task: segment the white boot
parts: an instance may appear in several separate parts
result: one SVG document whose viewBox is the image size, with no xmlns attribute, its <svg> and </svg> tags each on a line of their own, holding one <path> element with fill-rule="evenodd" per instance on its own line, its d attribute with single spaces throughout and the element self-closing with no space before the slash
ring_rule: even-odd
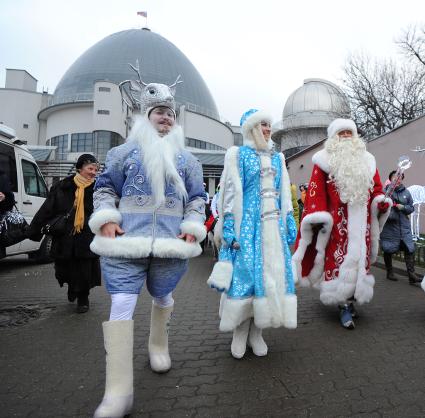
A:
<svg viewBox="0 0 425 418">
<path fill-rule="evenodd" d="M 148 346 L 150 363 L 151 368 L 154 372 L 161 373 L 167 372 L 171 367 L 171 361 L 168 348 L 168 332 L 169 324 L 173 310 L 173 306 L 162 308 L 153 303 L 152 305 L 149 344 Z"/>
<path fill-rule="evenodd" d="M 253 319 L 251 322 L 248 340 L 248 342 L 252 349 L 253 353 L 257 356 L 266 356 L 268 351 L 268 348 L 262 336 L 262 329 L 258 328 L 255 324 Z"/>
<path fill-rule="evenodd" d="M 94 413 L 94 418 L 120 418 L 130 413 L 133 405 L 133 320 L 123 320 L 119 321 L 108 321 L 103 323 L 104 342 L 106 353 L 106 376 L 105 393 L 102 401 Z"/>
<path fill-rule="evenodd" d="M 244 320 L 244 322 L 234 329 L 233 333 L 233 337 L 231 345 L 231 352 L 233 357 L 237 359 L 241 359 L 244 355 L 246 351 L 246 346 L 250 325 L 250 319 Z"/>
</svg>

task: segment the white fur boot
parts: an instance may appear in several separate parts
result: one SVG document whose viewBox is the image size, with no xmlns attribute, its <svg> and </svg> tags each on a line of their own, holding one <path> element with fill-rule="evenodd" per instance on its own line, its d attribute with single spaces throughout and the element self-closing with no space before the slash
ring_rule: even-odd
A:
<svg viewBox="0 0 425 418">
<path fill-rule="evenodd" d="M 253 319 L 251 322 L 248 340 L 248 344 L 251 346 L 253 353 L 257 356 L 266 356 L 268 351 L 268 348 L 262 336 L 262 329 L 258 328 L 255 324 Z"/>
<path fill-rule="evenodd" d="M 168 332 L 169 324 L 173 310 L 173 306 L 162 308 L 158 306 L 153 302 L 152 306 L 150 332 L 148 349 L 151 369 L 158 373 L 163 373 L 168 371 L 171 367 L 171 361 L 168 348 Z"/>
<path fill-rule="evenodd" d="M 109 321 L 103 323 L 104 342 L 106 353 L 106 376 L 105 393 L 102 401 L 94 413 L 94 418 L 121 418 L 130 413 L 133 405 L 133 320 L 123 320 L 119 321 Z"/>
<path fill-rule="evenodd" d="M 247 319 L 234 329 L 233 333 L 233 337 L 231 345 L 231 352 L 233 357 L 237 359 L 241 359 L 244 355 L 246 351 L 246 346 L 250 325 L 250 319 Z"/>
</svg>

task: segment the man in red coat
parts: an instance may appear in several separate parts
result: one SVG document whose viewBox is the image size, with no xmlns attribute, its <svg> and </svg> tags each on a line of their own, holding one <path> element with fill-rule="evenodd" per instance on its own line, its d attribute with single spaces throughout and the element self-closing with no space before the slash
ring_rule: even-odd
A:
<svg viewBox="0 0 425 418">
<path fill-rule="evenodd" d="M 345 328 L 354 329 L 353 317 L 357 315 L 352 302 L 356 301 L 360 304 L 369 302 L 373 298 L 374 277 L 369 273 L 370 265 L 376 260 L 380 232 L 389 214 L 391 199 L 385 199 L 375 159 L 366 149 L 366 145 L 358 135 L 356 126 L 352 120 L 344 119 L 336 119 L 328 126 L 328 138 L 325 142 L 324 147 L 311 158 L 314 164 L 296 244 L 296 249 L 293 259 L 297 265 L 300 286 L 313 286 L 320 289 L 320 301 L 326 305 L 339 305 L 341 323 Z"/>
</svg>

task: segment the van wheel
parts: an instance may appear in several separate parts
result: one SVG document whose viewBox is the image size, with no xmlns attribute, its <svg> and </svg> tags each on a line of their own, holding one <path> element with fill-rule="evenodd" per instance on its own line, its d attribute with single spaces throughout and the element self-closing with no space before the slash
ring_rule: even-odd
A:
<svg viewBox="0 0 425 418">
<path fill-rule="evenodd" d="M 45 236 L 38 251 L 28 254 L 29 258 L 30 259 L 35 261 L 38 263 L 48 263 L 53 262 L 53 258 L 50 255 L 52 244 L 52 237 L 50 236 Z"/>
</svg>

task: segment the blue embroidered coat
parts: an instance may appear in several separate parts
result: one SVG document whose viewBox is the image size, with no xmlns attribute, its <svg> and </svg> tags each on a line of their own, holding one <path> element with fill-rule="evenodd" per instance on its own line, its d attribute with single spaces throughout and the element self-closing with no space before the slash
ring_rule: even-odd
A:
<svg viewBox="0 0 425 418">
<path fill-rule="evenodd" d="M 221 199 L 219 210 L 221 220 L 215 231 L 222 236 L 222 244 L 219 254 L 219 260 L 216 264 L 208 282 L 211 286 L 224 291 L 221 302 L 220 311 L 221 320 L 220 329 L 224 331 L 232 330 L 249 317 L 253 317 L 256 325 L 260 328 L 285 326 L 289 328 L 296 328 L 296 315 L 297 307 L 294 284 L 295 278 L 289 245 L 295 242 L 297 230 L 292 211 L 290 184 L 283 154 L 270 151 L 259 151 L 249 146 L 243 146 L 239 148 L 233 147 L 226 153 L 225 166 L 221 182 Z"/>
<path fill-rule="evenodd" d="M 176 156 L 176 168 L 186 187 L 188 198 L 184 201 L 178 196 L 173 185 L 167 183 L 165 191 L 166 202 L 157 209 L 153 202 L 152 187 L 155 187 L 147 176 L 143 165 L 142 152 L 136 139 L 109 150 L 107 155 L 105 169 L 98 178 L 95 185 L 94 200 L 94 212 L 90 220 L 90 227 L 96 235 L 91 245 L 92 251 L 102 256 L 127 258 L 131 259 L 152 256 L 164 258 L 189 258 L 201 254 L 199 242 L 203 240 L 206 234 L 204 225 L 205 215 L 205 196 L 201 163 L 189 152 L 183 149 Z M 107 222 L 117 222 L 126 233 L 111 239 L 100 236 L 100 228 Z M 196 242 L 189 243 L 177 237 L 181 233 L 188 233 L 196 236 Z"/>
</svg>

